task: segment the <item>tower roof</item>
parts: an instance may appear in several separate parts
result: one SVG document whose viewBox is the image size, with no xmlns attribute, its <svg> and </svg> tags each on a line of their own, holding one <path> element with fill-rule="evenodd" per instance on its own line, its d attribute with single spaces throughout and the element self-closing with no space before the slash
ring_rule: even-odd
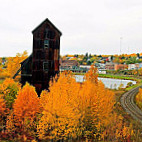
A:
<svg viewBox="0 0 142 142">
<path fill-rule="evenodd" d="M 61 31 L 51 22 L 47 17 L 43 22 L 38 25 L 32 32 L 33 34 L 43 23 L 47 22 L 54 27 L 57 32 L 61 35 L 62 35 Z"/>
</svg>

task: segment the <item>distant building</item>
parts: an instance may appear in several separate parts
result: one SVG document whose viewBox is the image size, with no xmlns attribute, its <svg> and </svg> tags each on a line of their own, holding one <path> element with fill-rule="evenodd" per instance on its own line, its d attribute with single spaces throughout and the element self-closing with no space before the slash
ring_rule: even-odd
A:
<svg viewBox="0 0 142 142">
<path fill-rule="evenodd" d="M 139 63 L 135 63 L 135 69 L 139 69 Z"/>
<path fill-rule="evenodd" d="M 139 63 L 139 68 L 142 68 L 142 63 Z"/>
<path fill-rule="evenodd" d="M 95 63 L 95 67 L 99 69 L 105 69 L 105 64 L 103 63 Z"/>
<path fill-rule="evenodd" d="M 80 65 L 80 68 L 85 68 L 89 70 L 91 67 L 91 65 Z"/>
<path fill-rule="evenodd" d="M 98 69 L 98 73 L 101 74 L 106 74 L 106 70 L 104 69 Z"/>
<path fill-rule="evenodd" d="M 124 70 L 128 69 L 128 65 L 124 64 L 115 64 L 114 70 Z"/>
<path fill-rule="evenodd" d="M 136 69 L 136 65 L 134 64 L 128 64 L 128 70 L 132 70 Z"/>
<path fill-rule="evenodd" d="M 129 64 L 128 66 L 128 70 L 135 70 L 133 69 L 137 70 L 141 68 L 142 68 L 142 63 L 137 63 L 133 64 Z"/>
<path fill-rule="evenodd" d="M 67 68 L 71 69 L 79 66 L 79 63 L 75 60 L 60 60 L 60 68 L 65 68 L 63 69 Z"/>
<path fill-rule="evenodd" d="M 115 65 L 113 65 L 115 64 L 111 62 L 107 62 L 105 66 L 105 69 L 108 70 L 114 70 Z"/>
<path fill-rule="evenodd" d="M 100 64 L 100 69 L 105 69 L 105 65 L 107 64 L 101 63 Z"/>
</svg>

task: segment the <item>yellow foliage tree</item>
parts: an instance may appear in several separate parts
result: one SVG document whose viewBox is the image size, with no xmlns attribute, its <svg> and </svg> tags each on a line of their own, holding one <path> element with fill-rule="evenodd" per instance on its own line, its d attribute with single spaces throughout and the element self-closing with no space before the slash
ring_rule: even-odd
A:
<svg viewBox="0 0 142 142">
<path fill-rule="evenodd" d="M 141 67 L 138 71 L 139 76 L 142 76 L 142 69 Z"/>
<path fill-rule="evenodd" d="M 139 107 L 140 108 L 142 109 L 142 89 L 140 88 L 139 87 L 139 92 L 136 96 L 136 103 Z"/>
<path fill-rule="evenodd" d="M 84 136 L 89 138 L 90 137 L 98 139 L 99 135 L 101 135 L 101 127 L 104 126 L 112 111 L 114 103 L 114 93 L 105 88 L 103 83 L 97 79 L 97 73 L 95 68 L 91 67 L 90 71 L 85 75 L 85 82 L 82 84 L 77 83 L 74 78 L 71 74 L 63 73 L 59 77 L 58 81 L 54 81 L 49 88 L 50 92 L 44 91 L 41 94 L 41 101 L 43 108 L 42 117 L 39 123 L 38 128 L 38 134 L 41 139 L 56 139 L 54 140 L 62 139 L 66 139 L 80 137 Z"/>
<path fill-rule="evenodd" d="M 75 138 L 78 132 L 77 127 L 79 119 L 80 116 L 77 108 L 75 102 L 77 99 L 77 95 L 79 91 L 79 85 L 72 76 L 71 74 L 62 73 L 59 78 L 57 82 L 54 80 L 49 89 L 51 90 L 48 92 L 44 90 L 41 94 L 41 102 L 43 109 L 42 115 L 43 115 L 39 123 L 38 130 L 39 137 L 42 139 L 57 139 L 55 140 L 70 138 Z"/>
<path fill-rule="evenodd" d="M 90 71 L 85 75 L 85 77 L 86 81 L 82 84 L 80 91 L 78 95 L 78 104 L 81 115 L 82 116 L 80 120 L 81 120 L 80 122 L 82 129 L 82 131 L 83 135 L 87 135 L 89 137 L 94 137 L 97 139 L 101 133 L 101 126 L 102 128 L 105 124 L 111 113 L 113 109 L 114 102 L 114 93 L 111 91 L 105 88 L 104 84 L 100 81 L 98 81 L 97 76 L 98 76 L 96 72 L 98 70 L 95 68 L 91 67 Z"/>
<path fill-rule="evenodd" d="M 6 72 L 7 71 L 8 76 L 12 78 L 16 72 L 17 72 L 20 67 L 20 63 L 28 57 L 28 55 L 27 51 L 25 51 L 22 53 L 23 54 L 17 53 L 16 57 L 9 57 L 8 59 L 7 68 Z"/>
<path fill-rule="evenodd" d="M 87 80 L 88 80 L 95 84 L 99 83 L 98 82 L 98 79 L 97 68 L 96 68 L 92 65 L 90 69 L 85 75 L 84 77 L 86 81 Z"/>
</svg>

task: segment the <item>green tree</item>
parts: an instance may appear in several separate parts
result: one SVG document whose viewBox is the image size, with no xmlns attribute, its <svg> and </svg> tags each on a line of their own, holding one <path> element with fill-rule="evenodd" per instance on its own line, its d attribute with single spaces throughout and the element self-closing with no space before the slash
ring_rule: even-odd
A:
<svg viewBox="0 0 142 142">
<path fill-rule="evenodd" d="M 19 91 L 21 87 L 19 83 L 16 82 L 12 79 L 7 79 L 9 78 L 5 79 L 3 83 L 1 84 L 0 85 L 0 94 L 3 98 L 5 100 L 6 106 L 7 108 L 12 109 L 12 106 L 17 96 L 18 92 Z"/>
</svg>

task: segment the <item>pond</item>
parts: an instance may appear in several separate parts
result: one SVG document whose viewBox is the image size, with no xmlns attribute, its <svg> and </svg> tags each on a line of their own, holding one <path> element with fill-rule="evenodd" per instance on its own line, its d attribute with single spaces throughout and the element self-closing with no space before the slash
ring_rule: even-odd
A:
<svg viewBox="0 0 142 142">
<path fill-rule="evenodd" d="M 115 79 L 109 78 L 99 78 L 98 76 L 98 80 L 101 80 L 104 84 L 106 88 L 115 89 L 119 89 L 117 88 L 121 85 L 119 84 L 123 84 L 123 88 L 125 88 L 127 85 L 127 83 L 132 82 L 134 84 L 136 84 L 136 81 L 130 80 Z M 81 75 L 75 75 L 76 81 L 79 82 L 83 82 L 84 81 L 83 77 L 85 76 Z"/>
</svg>

